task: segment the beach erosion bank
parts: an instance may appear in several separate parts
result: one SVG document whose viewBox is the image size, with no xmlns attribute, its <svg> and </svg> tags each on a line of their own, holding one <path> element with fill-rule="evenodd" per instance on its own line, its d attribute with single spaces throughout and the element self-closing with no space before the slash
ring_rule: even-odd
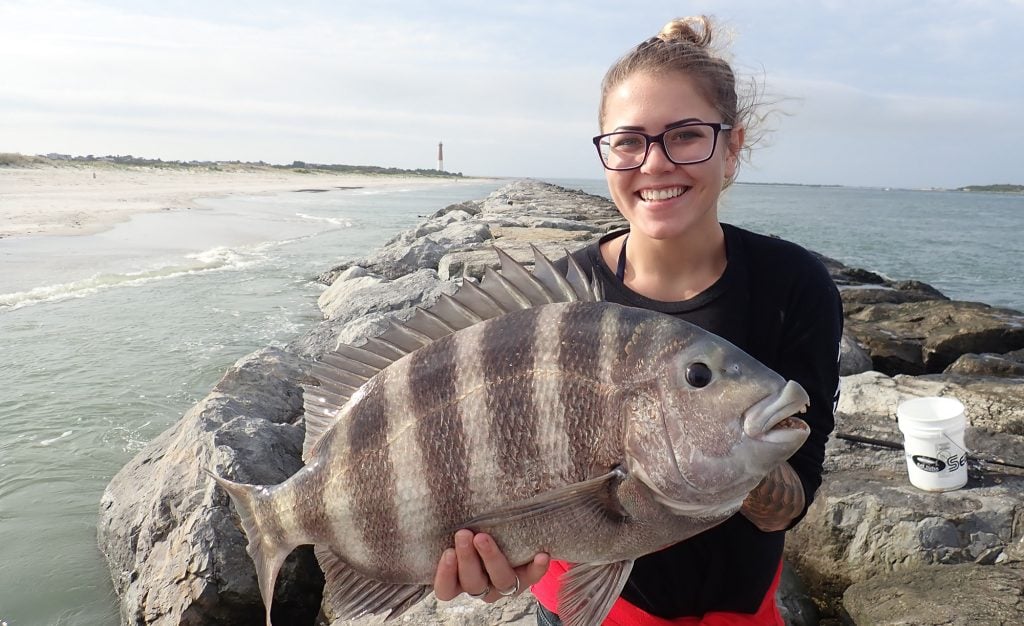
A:
<svg viewBox="0 0 1024 626">
<path fill-rule="evenodd" d="M 178 624 L 197 619 L 206 623 L 233 624 L 259 618 L 261 604 L 244 543 L 226 499 L 213 487 L 201 468 L 220 468 L 243 482 L 275 485 L 299 469 L 302 437 L 302 382 L 309 373 L 309 363 L 342 343 L 356 344 L 451 290 L 458 276 L 479 276 L 497 261 L 491 246 L 498 246 L 522 262 L 532 260 L 531 243 L 553 258 L 622 223 L 609 200 L 535 182 L 515 182 L 482 199 L 452 205 L 398 236 L 373 254 L 323 272 L 322 322 L 284 347 L 261 350 L 236 362 L 206 398 L 129 462 L 110 484 L 100 504 L 99 541 L 110 568 L 123 617 L 148 614 Z M 1021 623 L 1024 604 L 1011 602 L 1024 577 L 1024 475 L 999 466 L 973 464 L 966 489 L 939 495 L 919 491 L 909 484 L 902 453 L 833 439 L 829 445 L 825 482 L 805 520 L 791 532 L 781 601 L 789 624 L 838 624 L 842 612 L 852 617 L 847 623 Z M 967 447 L 1010 459 L 1019 451 L 1024 433 L 1024 313 L 950 300 L 929 284 L 891 280 L 823 258 L 843 294 L 848 323 L 837 431 L 891 441 L 901 439 L 892 415 L 898 402 L 915 396 L 952 395 L 964 402 L 969 418 Z M 415 623 L 533 624 L 531 600 L 526 596 L 490 607 L 464 598 L 449 603 L 423 602 L 409 618 Z M 318 568 L 307 550 L 285 564 L 275 608 L 306 624 L 319 612 Z M 892 596 L 920 598 L 901 606 Z"/>
<path fill-rule="evenodd" d="M 84 162 L 45 161 L 41 164 L 0 166 L 0 237 L 46 235 L 85 235 L 103 231 L 138 214 L 159 211 L 187 210 L 193 208 L 197 198 L 210 198 L 231 195 L 258 195 L 294 191 L 312 192 L 350 188 L 392 188 L 411 185 L 446 185 L 467 179 L 456 176 L 339 173 L 313 169 L 290 169 L 240 164 L 221 164 L 210 166 L 135 166 L 98 161 Z"/>
</svg>

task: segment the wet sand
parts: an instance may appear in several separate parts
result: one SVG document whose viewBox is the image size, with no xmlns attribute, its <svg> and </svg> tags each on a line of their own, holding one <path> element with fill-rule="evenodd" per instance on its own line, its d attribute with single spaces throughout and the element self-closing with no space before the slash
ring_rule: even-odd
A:
<svg viewBox="0 0 1024 626">
<path fill-rule="evenodd" d="M 248 167 L 224 169 L 138 167 L 104 163 L 86 164 L 70 163 L 27 167 L 0 167 L 0 237 L 43 235 L 83 235 L 102 231 L 139 213 L 190 208 L 196 198 L 217 197 L 235 194 L 253 195 L 294 191 L 312 192 L 337 188 L 402 186 L 409 185 L 452 184 L 459 179 L 441 177 L 349 174 L 318 172 L 305 173 L 281 169 Z"/>
</svg>

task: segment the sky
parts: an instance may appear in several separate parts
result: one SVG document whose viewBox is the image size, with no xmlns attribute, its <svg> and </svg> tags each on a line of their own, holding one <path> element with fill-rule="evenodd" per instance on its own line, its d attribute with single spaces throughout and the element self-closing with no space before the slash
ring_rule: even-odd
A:
<svg viewBox="0 0 1024 626">
<path fill-rule="evenodd" d="M 591 139 L 598 131 L 599 84 L 610 63 L 676 16 L 711 14 L 731 43 L 729 50 L 736 72 L 760 85 L 764 136 L 741 169 L 739 181 L 917 188 L 1024 182 L 1020 153 L 1024 138 L 1024 0 L 793 0 L 593 1 L 531 0 L 520 2 L 321 0 L 222 2 L 179 0 L 0 0 L 0 152 L 131 155 L 169 160 L 297 161 L 434 169 L 438 142 L 444 142 L 445 169 L 468 175 L 595 179 L 603 176 Z"/>
</svg>

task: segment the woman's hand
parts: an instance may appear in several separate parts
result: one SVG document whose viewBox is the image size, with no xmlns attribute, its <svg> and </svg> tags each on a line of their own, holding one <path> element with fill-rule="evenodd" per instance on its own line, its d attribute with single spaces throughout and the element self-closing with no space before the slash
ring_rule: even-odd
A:
<svg viewBox="0 0 1024 626">
<path fill-rule="evenodd" d="M 490 535 L 463 529 L 455 533 L 455 548 L 444 550 L 435 575 L 434 592 L 439 600 L 447 601 L 464 592 L 490 604 L 504 597 L 515 596 L 540 580 L 548 569 L 550 557 L 543 553 L 537 554 L 531 562 L 514 569 Z"/>
<path fill-rule="evenodd" d="M 768 532 L 786 530 L 790 524 L 803 510 L 805 502 L 805 496 L 802 484 L 797 474 L 789 464 L 784 462 L 772 470 L 766 477 L 745 499 L 740 510 L 743 515 L 762 531 Z"/>
</svg>

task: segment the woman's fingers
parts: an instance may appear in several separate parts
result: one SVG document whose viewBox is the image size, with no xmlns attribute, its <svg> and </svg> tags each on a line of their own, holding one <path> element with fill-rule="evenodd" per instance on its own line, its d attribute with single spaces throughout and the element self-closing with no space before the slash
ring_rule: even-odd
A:
<svg viewBox="0 0 1024 626">
<path fill-rule="evenodd" d="M 442 556 L 439 562 L 434 581 L 434 591 L 435 595 L 439 600 L 446 601 L 453 599 L 462 592 L 459 582 L 458 573 L 458 563 L 455 550 L 450 548 L 443 552 Z"/>
<path fill-rule="evenodd" d="M 534 557 L 533 561 L 517 568 L 513 568 L 492 537 L 485 533 L 481 533 L 473 536 L 473 542 L 481 558 L 493 589 L 484 599 L 488 602 L 493 602 L 505 597 L 515 596 L 538 581 L 545 573 L 549 564 L 549 557 L 545 554 L 539 554 Z"/>
<path fill-rule="evenodd" d="M 490 594 L 490 578 L 475 544 L 473 531 L 464 529 L 456 532 L 455 537 L 455 550 L 458 566 L 458 581 L 462 591 L 477 597 L 485 597 Z"/>
<path fill-rule="evenodd" d="M 514 569 L 492 537 L 485 533 L 476 534 L 464 529 L 457 532 L 454 538 L 455 548 L 445 550 L 439 562 L 434 581 L 434 591 L 437 598 L 443 601 L 450 600 L 463 592 L 491 603 L 503 598 L 517 595 L 541 579 L 547 570 L 550 560 L 547 554 L 537 554 L 531 562 Z"/>
</svg>

